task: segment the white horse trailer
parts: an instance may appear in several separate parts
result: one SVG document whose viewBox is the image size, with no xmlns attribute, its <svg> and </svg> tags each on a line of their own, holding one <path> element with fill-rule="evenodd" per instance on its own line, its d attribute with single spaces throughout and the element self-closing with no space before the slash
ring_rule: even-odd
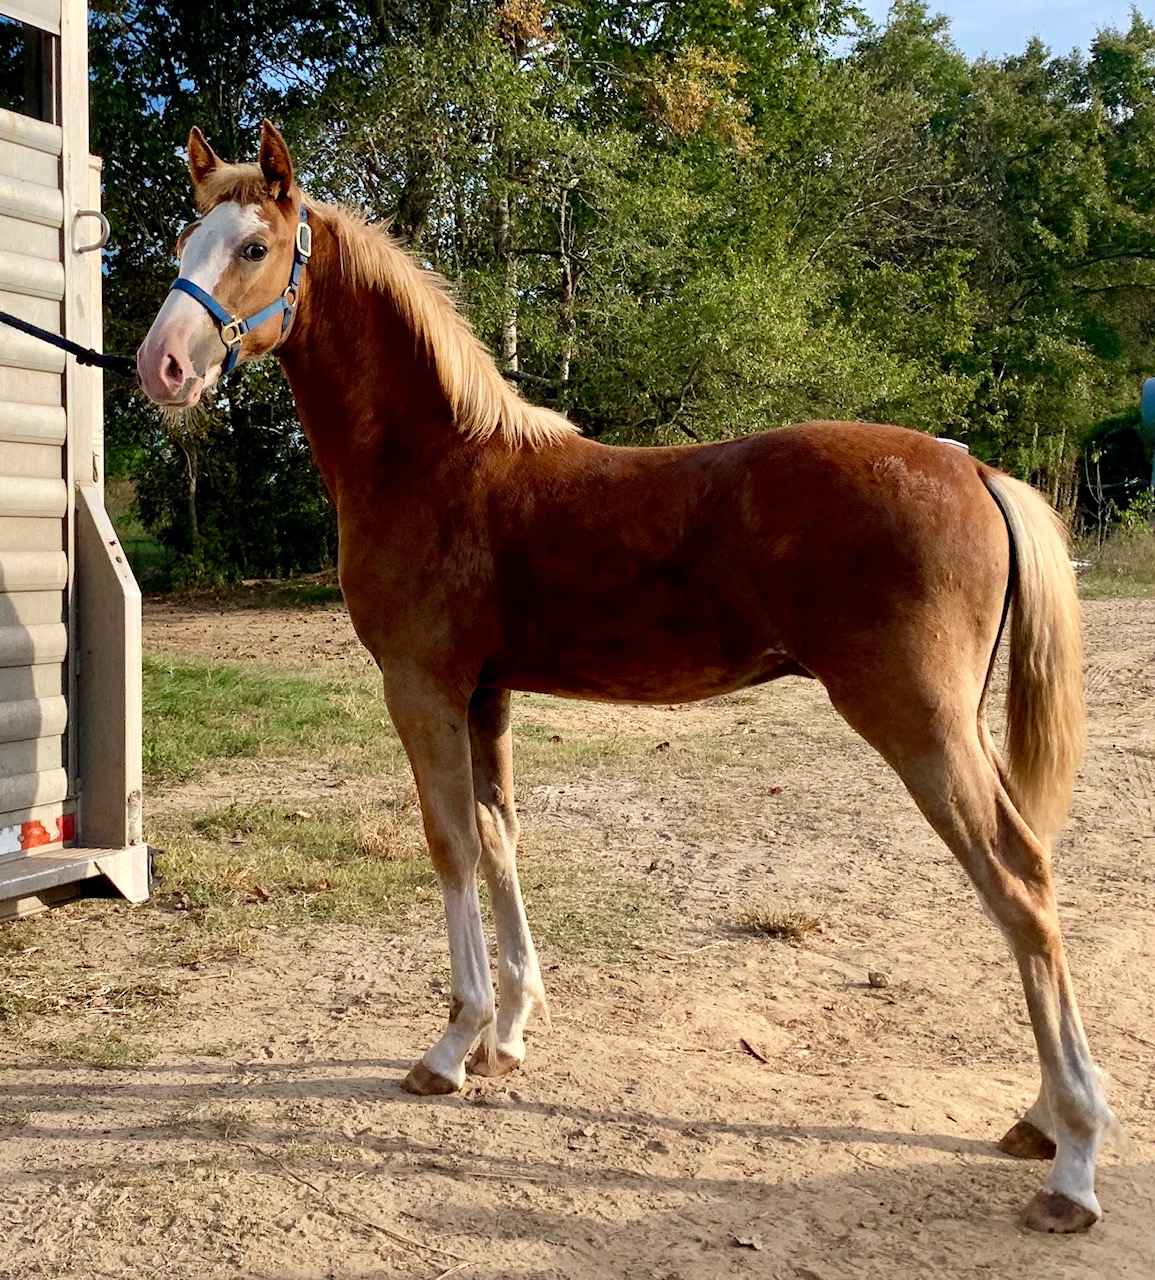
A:
<svg viewBox="0 0 1155 1280">
<path fill-rule="evenodd" d="M 106 881 L 134 902 L 148 897 L 148 851 L 141 832 L 140 594 L 103 505 L 102 375 L 43 342 L 0 325 L 0 919 L 28 913 Z M 0 0 L 0 34 L 5 42 L 3 104 L 0 108 L 0 309 L 89 347 L 101 346 L 101 230 L 99 161 L 89 155 L 87 6 L 84 0 Z"/>
</svg>

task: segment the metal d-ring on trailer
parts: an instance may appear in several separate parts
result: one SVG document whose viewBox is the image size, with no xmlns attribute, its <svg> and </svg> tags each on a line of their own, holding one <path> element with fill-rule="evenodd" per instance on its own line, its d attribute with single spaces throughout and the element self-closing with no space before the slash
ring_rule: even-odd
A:
<svg viewBox="0 0 1155 1280">
<path fill-rule="evenodd" d="M 17 916 L 72 895 L 102 878 L 133 901 L 148 894 L 148 850 L 141 833 L 140 594 L 104 508 L 101 374 L 26 333 L 0 326 L 0 919 Z M 99 211 L 99 163 L 88 152 L 87 8 L 83 0 L 0 0 L 0 17 L 20 25 L 26 48 L 25 66 L 38 70 L 6 84 L 6 109 L 0 109 L 0 310 L 85 352 L 101 347 L 99 244 L 106 223 Z"/>
</svg>

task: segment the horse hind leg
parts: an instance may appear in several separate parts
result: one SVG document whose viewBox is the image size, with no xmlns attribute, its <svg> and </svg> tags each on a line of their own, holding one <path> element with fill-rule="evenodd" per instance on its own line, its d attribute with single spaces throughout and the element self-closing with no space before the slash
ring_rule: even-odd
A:
<svg viewBox="0 0 1155 1280">
<path fill-rule="evenodd" d="M 549 1014 L 538 959 L 526 916 L 516 868 L 516 850 L 519 826 L 515 809 L 509 691 L 480 689 L 471 700 L 469 718 L 477 824 L 482 849 L 481 868 L 488 884 L 498 944 L 498 1006 L 495 1039 L 481 1041 L 466 1067 L 470 1073 L 485 1076 L 501 1075 L 520 1067 L 526 1055 L 524 1030 L 535 1009 L 540 1011 L 548 1025 Z"/>
<path fill-rule="evenodd" d="M 1021 1159 L 1052 1161 L 1056 1154 L 1055 1130 L 1045 1089 L 1042 1085 L 1037 1097 L 1021 1118 L 1003 1136 L 997 1144 L 1002 1153 Z M 979 737 L 984 755 L 997 775 L 1001 785 L 1006 786 L 1001 757 L 995 744 L 984 712 L 980 711 L 978 722 Z"/>
<path fill-rule="evenodd" d="M 1019 1120 L 1004 1134 L 997 1144 L 1000 1151 L 1015 1158 L 1051 1162 L 1056 1156 L 1055 1127 L 1045 1085 L 1041 1083 L 1039 1091 L 1034 1101 Z M 1006 789 L 1006 779 L 1002 759 L 993 739 L 985 713 L 985 695 L 978 719 L 978 729 L 983 751 L 1002 787 Z"/>
<path fill-rule="evenodd" d="M 1086 1229 L 1101 1215 L 1093 1184 L 1099 1148 L 1114 1124 L 1085 1037 L 1065 957 L 1053 891 L 1050 853 L 1023 821 L 994 773 L 976 751 L 948 764 L 948 787 L 916 799 L 964 866 L 1009 943 L 1020 972 L 1040 1060 L 1042 1083 L 1039 1097 L 1023 1119 L 1003 1138 L 1002 1147 L 1015 1155 L 1054 1160 L 1042 1188 L 1027 1208 L 1026 1223 L 1037 1230 L 1064 1232 Z"/>
<path fill-rule="evenodd" d="M 924 698 L 893 696 L 884 712 L 875 701 L 863 715 L 836 697 L 834 702 L 850 722 L 895 768 L 925 816 L 966 870 L 981 899 L 1003 932 L 1018 965 L 1040 1060 L 1042 1087 L 1038 1101 L 1002 1141 L 1016 1154 L 1049 1159 L 1048 1140 L 1054 1143 L 1053 1162 L 1040 1190 L 1026 1208 L 1025 1223 L 1036 1230 L 1063 1233 L 1088 1229 L 1101 1215 L 1093 1184 L 1099 1148 L 1115 1126 L 1082 1026 L 1065 957 L 1053 889 L 1049 849 L 1032 833 L 1011 801 L 983 741 L 975 713 L 955 707 L 945 711 Z"/>
</svg>

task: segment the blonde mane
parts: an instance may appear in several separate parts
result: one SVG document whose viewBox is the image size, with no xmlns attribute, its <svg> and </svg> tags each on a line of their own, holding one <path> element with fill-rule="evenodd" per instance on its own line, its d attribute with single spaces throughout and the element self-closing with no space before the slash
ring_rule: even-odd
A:
<svg viewBox="0 0 1155 1280">
<path fill-rule="evenodd" d="M 340 245 L 343 276 L 353 284 L 386 292 L 417 340 L 428 351 L 459 428 L 468 439 L 485 440 L 497 436 L 510 446 L 542 447 L 575 434 L 578 429 L 559 413 L 527 403 L 501 374 L 491 355 L 456 308 L 442 276 L 420 267 L 383 227 L 370 224 L 364 216 L 337 206 L 311 204 L 334 233 Z"/>
<path fill-rule="evenodd" d="M 391 237 L 384 227 L 370 224 L 364 216 L 338 206 L 306 200 L 309 206 L 339 240 L 342 274 L 353 285 L 379 290 L 388 296 L 431 359 L 459 430 L 469 439 L 482 441 L 497 437 L 511 447 L 535 448 L 555 443 L 576 434 L 578 429 L 559 413 L 528 403 L 502 376 L 493 359 L 454 304 L 443 276 L 420 267 Z M 226 199 L 256 204 L 270 199 L 268 185 L 258 165 L 224 165 L 205 176 L 195 194 L 202 213 Z"/>
</svg>

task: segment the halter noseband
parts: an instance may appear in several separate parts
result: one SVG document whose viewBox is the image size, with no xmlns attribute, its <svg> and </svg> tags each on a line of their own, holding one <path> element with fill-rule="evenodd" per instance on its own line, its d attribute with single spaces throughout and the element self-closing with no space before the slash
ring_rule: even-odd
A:
<svg viewBox="0 0 1155 1280">
<path fill-rule="evenodd" d="M 190 279 L 179 277 L 170 285 L 170 292 L 174 290 L 185 293 L 201 304 L 217 322 L 226 351 L 221 376 L 230 374 L 236 365 L 243 336 L 269 319 L 283 313 L 281 333 L 283 339 L 294 317 L 301 277 L 312 252 L 312 230 L 309 224 L 307 208 L 303 202 L 300 208 L 300 219 L 296 229 L 294 259 L 288 284 L 282 294 L 274 301 L 243 320 L 232 315 L 210 294 Z"/>
</svg>

